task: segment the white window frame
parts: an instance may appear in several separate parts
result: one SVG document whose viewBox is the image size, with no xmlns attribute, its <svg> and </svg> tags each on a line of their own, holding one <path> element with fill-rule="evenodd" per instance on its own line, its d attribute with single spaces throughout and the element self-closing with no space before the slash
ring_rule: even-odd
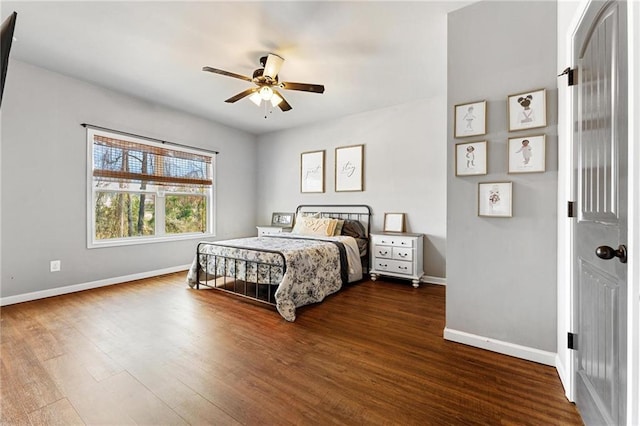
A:
<svg viewBox="0 0 640 426">
<path fill-rule="evenodd" d="M 143 190 L 131 191 L 124 190 L 121 192 L 131 192 L 151 194 L 155 196 L 155 234 L 150 236 L 139 236 L 101 240 L 95 239 L 95 215 L 96 191 L 94 187 L 93 164 L 93 148 L 95 135 L 163 148 L 168 148 L 164 144 L 115 132 L 111 132 L 87 127 L 87 158 L 86 163 L 87 173 L 86 177 L 87 187 L 87 245 L 88 249 L 97 248 L 135 245 L 215 237 L 216 185 L 216 155 L 196 149 L 180 146 L 172 149 L 209 157 L 211 158 L 213 184 L 211 186 L 208 197 L 207 208 L 207 232 L 201 232 L 165 235 L 165 197 L 162 191 Z M 192 195 L 187 193 L 172 192 L 171 195 Z M 110 189 L 109 192 L 119 192 Z"/>
</svg>

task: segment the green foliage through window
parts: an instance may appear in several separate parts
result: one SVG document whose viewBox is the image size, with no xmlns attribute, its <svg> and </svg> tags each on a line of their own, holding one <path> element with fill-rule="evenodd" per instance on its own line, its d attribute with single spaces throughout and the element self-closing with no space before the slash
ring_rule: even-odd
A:
<svg viewBox="0 0 640 426">
<path fill-rule="evenodd" d="M 147 194 L 114 192 L 97 192 L 95 207 L 95 228 L 96 238 L 100 240 L 105 239 L 121 238 L 139 236 L 154 235 L 155 209 L 155 196 Z"/>
<path fill-rule="evenodd" d="M 202 196 L 178 195 L 167 195 L 165 198 L 165 233 L 172 234 L 196 232 L 205 232 L 206 228 L 206 198 Z"/>
</svg>

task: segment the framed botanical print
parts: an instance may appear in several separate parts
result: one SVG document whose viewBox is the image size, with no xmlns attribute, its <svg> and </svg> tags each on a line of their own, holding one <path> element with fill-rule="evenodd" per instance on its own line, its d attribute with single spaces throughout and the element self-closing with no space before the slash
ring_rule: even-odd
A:
<svg viewBox="0 0 640 426">
<path fill-rule="evenodd" d="M 486 108 L 487 104 L 486 101 L 479 101 L 471 103 L 456 105 L 454 109 L 454 137 L 458 138 L 482 135 L 486 134 L 486 125 L 487 119 Z"/>
<path fill-rule="evenodd" d="M 300 189 L 302 193 L 324 193 L 324 175 L 325 150 L 320 151 L 304 152 L 301 155 L 300 170 Z"/>
<path fill-rule="evenodd" d="M 545 142 L 545 135 L 534 135 L 536 136 L 517 137 L 508 139 L 508 173 L 522 173 L 545 172 L 546 143 Z"/>
<path fill-rule="evenodd" d="M 338 147 L 335 151 L 335 192 L 358 191 L 363 191 L 363 149 L 364 145 L 353 145 L 355 146 Z"/>
<path fill-rule="evenodd" d="M 487 141 L 478 141 L 480 142 L 458 143 L 455 147 L 455 172 L 456 176 L 487 175 Z"/>
<path fill-rule="evenodd" d="M 509 131 L 515 131 L 534 128 L 544 127 L 547 125 L 546 100 L 546 89 L 540 89 L 527 92 L 520 93 L 508 96 L 508 113 Z"/>
</svg>

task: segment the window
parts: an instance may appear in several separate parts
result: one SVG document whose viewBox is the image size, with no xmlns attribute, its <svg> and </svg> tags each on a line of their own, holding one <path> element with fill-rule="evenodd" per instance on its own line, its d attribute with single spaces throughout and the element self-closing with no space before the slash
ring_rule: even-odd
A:
<svg viewBox="0 0 640 426">
<path fill-rule="evenodd" d="M 198 150 L 173 146 L 89 128 L 88 133 L 88 219 L 88 247 L 96 247 L 131 244 L 199 237 L 213 232 L 214 170 L 215 156 Z"/>
</svg>

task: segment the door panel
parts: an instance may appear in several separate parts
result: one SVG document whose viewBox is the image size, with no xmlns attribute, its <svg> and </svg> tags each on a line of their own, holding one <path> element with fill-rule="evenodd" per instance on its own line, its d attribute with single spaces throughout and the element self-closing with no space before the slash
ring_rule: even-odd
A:
<svg viewBox="0 0 640 426">
<path fill-rule="evenodd" d="M 627 228 L 626 141 L 627 136 L 626 91 L 626 39 L 625 4 L 621 2 L 594 2 L 590 4 L 574 38 L 575 62 L 578 66 L 578 81 L 574 107 L 576 122 L 574 133 L 574 152 L 577 166 L 576 170 L 578 217 L 574 230 L 575 328 L 577 333 L 576 368 L 576 403 L 586 425 L 625 424 L 626 407 L 626 265 L 615 258 L 607 260 L 599 258 L 595 253 L 597 247 L 605 245 L 615 248 L 626 243 Z"/>
</svg>

